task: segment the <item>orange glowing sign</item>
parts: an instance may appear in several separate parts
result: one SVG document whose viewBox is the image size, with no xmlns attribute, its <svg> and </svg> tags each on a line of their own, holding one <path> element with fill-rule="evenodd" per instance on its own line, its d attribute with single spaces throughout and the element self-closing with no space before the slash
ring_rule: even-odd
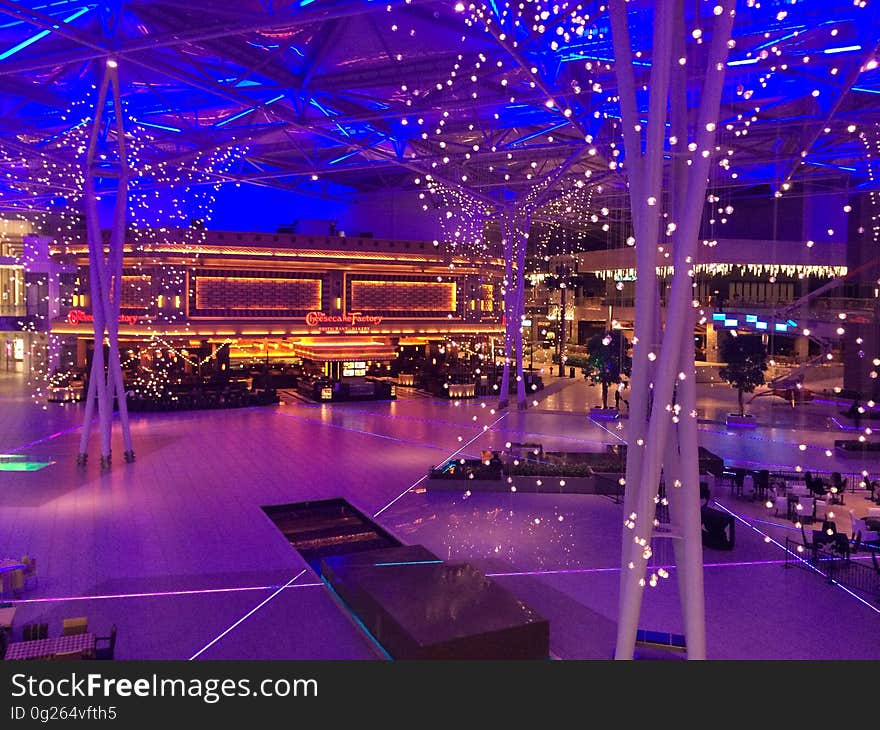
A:
<svg viewBox="0 0 880 730">
<path fill-rule="evenodd" d="M 312 311 L 307 314 L 305 320 L 307 325 L 323 332 L 366 332 L 381 323 L 383 317 L 379 316 L 364 315 L 359 313 L 345 313 L 337 315 L 331 315 L 318 311 Z"/>
<path fill-rule="evenodd" d="M 73 309 L 68 312 L 66 319 L 67 323 L 74 325 L 82 323 L 90 323 L 94 321 L 94 316 L 90 313 L 77 309 Z M 137 324 L 140 319 L 137 315 L 120 314 L 118 319 L 120 324 L 131 325 Z"/>
</svg>

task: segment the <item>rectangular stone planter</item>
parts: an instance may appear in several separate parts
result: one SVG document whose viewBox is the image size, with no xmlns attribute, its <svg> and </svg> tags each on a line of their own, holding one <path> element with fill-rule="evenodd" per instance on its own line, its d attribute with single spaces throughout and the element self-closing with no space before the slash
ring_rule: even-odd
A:
<svg viewBox="0 0 880 730">
<path fill-rule="evenodd" d="M 855 439 L 849 440 L 835 440 L 835 453 L 840 456 L 854 458 L 870 456 L 874 458 L 880 459 L 880 442 L 861 442 Z"/>
<path fill-rule="evenodd" d="M 590 410 L 590 418 L 597 420 L 618 420 L 620 416 L 618 409 L 614 408 L 591 407 Z"/>
<path fill-rule="evenodd" d="M 729 427 L 744 428 L 755 428 L 757 425 L 753 415 L 728 414 L 726 418 L 726 424 Z"/>
<path fill-rule="evenodd" d="M 622 473 L 597 473 L 593 475 L 580 477 L 540 476 L 512 476 L 513 482 L 508 484 L 506 475 L 500 479 L 464 479 L 430 478 L 425 482 L 427 491 L 488 492 L 509 492 L 513 491 L 531 493 L 576 494 L 592 494 L 616 496 L 623 493 L 623 488 L 619 483 Z"/>
</svg>

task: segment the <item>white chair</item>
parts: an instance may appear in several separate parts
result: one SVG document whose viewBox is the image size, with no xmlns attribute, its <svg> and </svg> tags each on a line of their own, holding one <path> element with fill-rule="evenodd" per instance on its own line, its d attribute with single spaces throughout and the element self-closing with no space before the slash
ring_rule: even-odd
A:
<svg viewBox="0 0 880 730">
<path fill-rule="evenodd" d="M 833 510 L 833 505 L 829 504 L 826 500 L 820 500 L 816 499 L 814 503 L 814 516 L 817 521 L 834 520 L 835 514 Z"/>
<path fill-rule="evenodd" d="M 804 524 L 808 524 L 814 522 L 814 509 L 815 499 L 811 497 L 800 497 L 795 507 L 797 520 Z"/>
<path fill-rule="evenodd" d="M 774 516 L 783 516 L 788 517 L 789 502 L 783 488 L 773 487 L 768 498 L 767 502 L 768 508 L 772 508 L 774 511 Z M 772 504 L 772 507 L 768 506 Z"/>
<path fill-rule="evenodd" d="M 852 539 L 861 544 L 868 543 L 872 543 L 880 541 L 880 532 L 868 529 L 865 520 L 856 517 L 853 510 L 849 510 L 851 522 L 851 529 Z"/>
</svg>

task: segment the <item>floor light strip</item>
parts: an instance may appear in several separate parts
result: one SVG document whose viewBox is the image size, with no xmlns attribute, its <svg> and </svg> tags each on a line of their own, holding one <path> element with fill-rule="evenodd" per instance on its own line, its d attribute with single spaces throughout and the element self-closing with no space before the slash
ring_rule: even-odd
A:
<svg viewBox="0 0 880 730">
<path fill-rule="evenodd" d="M 445 461 L 453 458 L 475 441 L 490 430 L 506 416 L 506 412 L 491 424 L 446 458 Z M 424 475 L 382 508 L 372 515 L 373 518 L 376 518 L 413 489 L 423 481 L 427 479 L 427 475 Z"/>
<path fill-rule="evenodd" d="M 307 569 L 303 569 L 295 576 L 283 586 L 279 588 L 272 594 L 213 639 L 201 649 L 188 659 L 191 661 L 194 660 L 232 631 L 261 608 L 272 600 L 292 584 L 305 573 Z"/>
</svg>

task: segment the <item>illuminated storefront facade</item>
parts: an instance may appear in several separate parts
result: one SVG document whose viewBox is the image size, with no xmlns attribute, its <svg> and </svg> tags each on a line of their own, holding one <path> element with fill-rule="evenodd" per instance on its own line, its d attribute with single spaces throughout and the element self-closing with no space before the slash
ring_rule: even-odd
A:
<svg viewBox="0 0 880 730">
<path fill-rule="evenodd" d="M 271 234 L 200 232 L 198 244 L 174 242 L 174 232 L 163 231 L 162 240 L 125 249 L 119 329 L 121 346 L 136 351 L 141 345 L 169 347 L 209 355 L 225 348 L 229 361 L 264 362 L 306 359 L 321 364 L 328 376 L 360 375 L 365 363 L 391 361 L 398 343 L 416 344 L 468 338 L 490 342 L 502 334 L 501 260 L 474 261 L 442 254 L 431 242 Z M 88 293 L 89 260 L 84 246 L 53 248 L 53 257 L 75 267 L 76 277 L 61 295 L 58 315 L 51 323 L 52 334 L 61 337 L 66 360 L 76 368 L 84 367 L 92 341 L 92 315 Z"/>
<path fill-rule="evenodd" d="M 38 235 L 31 223 L 19 220 L 0 219 L 0 373 L 13 373 L 34 376 L 46 371 L 56 354 L 52 349 L 48 333 L 50 320 L 57 315 L 58 292 L 66 267 L 51 259 L 49 253 L 49 239 Z"/>
<path fill-rule="evenodd" d="M 718 239 L 701 246 L 693 266 L 693 300 L 699 302 L 693 338 L 698 362 L 718 364 L 720 343 L 733 331 L 762 333 L 773 362 L 771 374 L 784 373 L 801 364 L 842 364 L 862 356 L 864 330 L 877 333 L 877 290 L 862 289 L 859 293 L 839 284 L 846 281 L 850 267 L 846 241 L 826 242 L 817 250 L 800 241 Z M 533 341 L 542 342 L 548 332 L 558 338 L 560 306 L 563 301 L 561 283 L 565 281 L 565 347 L 567 354 L 580 353 L 591 336 L 612 328 L 624 329 L 631 338 L 634 316 L 634 291 L 638 275 L 633 248 L 627 247 L 552 257 L 545 270 L 530 274 L 532 288 L 527 298 Z M 658 320 L 665 323 L 668 285 L 672 271 L 670 249 L 658 246 L 656 272 L 660 282 Z M 843 334 L 858 327 L 862 328 L 849 344 Z"/>
</svg>

